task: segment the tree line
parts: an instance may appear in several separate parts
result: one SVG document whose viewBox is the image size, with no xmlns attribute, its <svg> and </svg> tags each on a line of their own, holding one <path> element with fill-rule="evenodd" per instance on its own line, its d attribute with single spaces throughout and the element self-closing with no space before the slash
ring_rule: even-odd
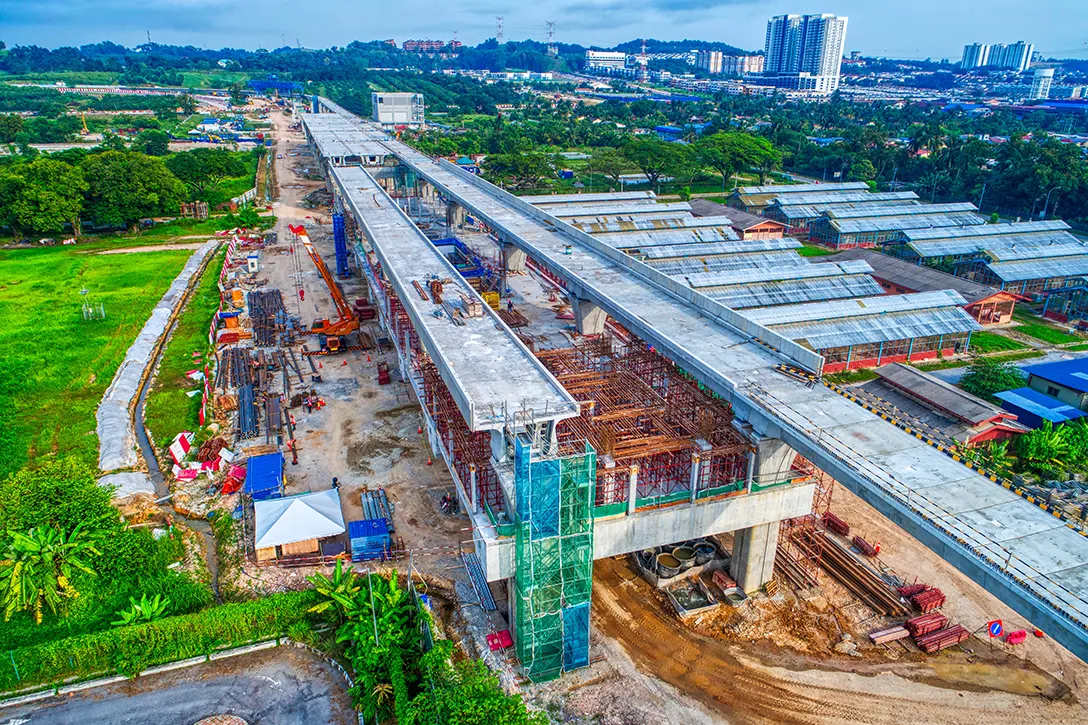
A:
<svg viewBox="0 0 1088 725">
<path fill-rule="evenodd" d="M 19 156 L 0 167 L 0 227 L 10 228 L 18 239 L 29 233 L 55 233 L 70 228 L 76 236 L 81 233 L 85 221 L 97 227 L 128 228 L 145 218 L 176 213 L 183 200 L 210 200 L 224 180 L 246 174 L 245 154 L 219 149 L 204 148 L 164 156 L 167 140 L 163 132 L 151 130 L 138 137 L 134 146 L 144 151 L 126 149 L 119 139 L 93 150 L 73 149 L 48 156 Z"/>
</svg>

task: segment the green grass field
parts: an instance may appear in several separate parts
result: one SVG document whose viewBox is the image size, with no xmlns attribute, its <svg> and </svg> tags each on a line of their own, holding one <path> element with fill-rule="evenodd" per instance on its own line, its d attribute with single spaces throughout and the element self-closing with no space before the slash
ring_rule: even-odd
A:
<svg viewBox="0 0 1088 725">
<path fill-rule="evenodd" d="M 161 359 L 154 383 L 148 394 L 144 414 L 146 424 L 157 447 L 163 450 L 176 435 L 184 430 L 195 431 L 199 425 L 200 395 L 188 396 L 187 392 L 201 389 L 201 382 L 188 379 L 185 374 L 192 369 L 201 369 L 206 362 L 210 362 L 208 336 L 209 324 L 219 305 L 218 277 L 223 261 L 224 252 L 220 252 L 206 269 L 197 287 L 180 316 Z"/>
<path fill-rule="evenodd" d="M 922 363 L 917 364 L 911 363 L 914 367 L 924 371 L 931 371 L 961 367 L 965 367 L 970 364 L 970 359 L 961 359 L 951 360 L 940 360 L 932 362 Z M 1007 354 L 996 355 L 991 358 L 999 362 L 1010 362 L 1020 360 L 1044 357 L 1046 353 L 1040 350 L 1025 350 L 1011 352 Z"/>
<path fill-rule="evenodd" d="M 1028 345 L 998 334 L 986 331 L 980 331 L 972 334 L 970 340 L 970 351 L 980 353 L 988 353 L 1002 351 L 1010 351 L 1027 349 Z"/>
<path fill-rule="evenodd" d="M 1040 322 L 1018 318 L 1019 325 L 1013 329 L 1021 333 L 1053 345 L 1059 345 L 1083 341 L 1084 338 L 1069 334 L 1054 326 Z"/>
<path fill-rule="evenodd" d="M 805 257 L 814 257 L 834 255 L 836 252 L 833 250 L 818 246 L 805 244 L 800 248 L 796 250 L 799 255 Z"/>
<path fill-rule="evenodd" d="M 192 71 L 183 74 L 183 86 L 187 88 L 228 88 L 235 83 L 241 82 L 245 83 L 249 78 L 249 73 L 237 71 Z"/>
<path fill-rule="evenodd" d="M 0 250 L 0 347 L 4 352 L 0 360 L 0 477 L 49 455 L 73 455 L 87 462 L 97 462 L 97 437 L 95 433 L 95 409 L 133 340 L 146 321 L 155 304 L 179 272 L 192 250 L 103 255 L 92 253 L 113 246 L 131 246 L 98 241 L 85 246 Z M 88 290 L 87 301 L 104 305 L 107 319 L 99 321 L 82 320 L 82 289 Z"/>
</svg>

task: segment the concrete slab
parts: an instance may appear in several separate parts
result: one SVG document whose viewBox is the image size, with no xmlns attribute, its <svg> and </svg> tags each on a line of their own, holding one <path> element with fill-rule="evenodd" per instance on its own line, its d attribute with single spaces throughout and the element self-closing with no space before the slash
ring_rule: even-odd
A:
<svg viewBox="0 0 1088 725">
<path fill-rule="evenodd" d="M 1065 527 L 1022 537 L 1013 541 L 1003 542 L 1006 549 L 1013 551 L 1015 556 L 1037 571 L 1048 576 L 1080 566 L 1088 564 L 1088 551 L 1083 546 L 1083 539 L 1079 535 Z M 996 545 L 991 545 L 988 549 L 996 549 Z"/>
<path fill-rule="evenodd" d="M 971 511 L 962 512 L 958 517 L 995 541 L 1004 542 L 1047 531 L 1054 528 L 1066 528 L 1061 521 L 1041 511 L 1034 511 L 1024 506 L 1018 496 L 1015 500 Z"/>
</svg>

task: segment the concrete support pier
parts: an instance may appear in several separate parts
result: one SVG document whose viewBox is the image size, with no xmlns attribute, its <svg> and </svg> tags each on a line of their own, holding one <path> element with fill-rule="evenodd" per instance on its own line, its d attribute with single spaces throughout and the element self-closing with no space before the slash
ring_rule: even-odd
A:
<svg viewBox="0 0 1088 725">
<path fill-rule="evenodd" d="M 605 310 L 590 301 L 572 298 L 572 307 L 578 332 L 583 335 L 596 335 L 603 334 L 607 315 Z"/>
<path fill-rule="evenodd" d="M 752 476 L 752 482 L 759 486 L 767 486 L 779 483 L 792 477 L 791 468 L 796 457 L 796 451 L 779 439 L 760 436 L 756 435 L 756 448 Z"/>
<path fill-rule="evenodd" d="M 503 261 L 507 272 L 524 272 L 526 267 L 527 258 L 527 254 L 512 244 L 502 243 L 502 249 Z"/>
<path fill-rule="evenodd" d="M 730 564 L 730 573 L 744 592 L 749 593 L 757 591 L 772 578 L 779 530 L 779 522 L 771 522 L 735 531 L 732 558 Z"/>
</svg>

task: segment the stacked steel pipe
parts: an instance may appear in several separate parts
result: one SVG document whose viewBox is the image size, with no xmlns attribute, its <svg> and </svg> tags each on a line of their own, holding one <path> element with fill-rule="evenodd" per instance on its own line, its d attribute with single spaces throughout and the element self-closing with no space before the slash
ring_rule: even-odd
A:
<svg viewBox="0 0 1088 725">
<path fill-rule="evenodd" d="M 923 652 L 932 653 L 957 645 L 969 638 L 970 633 L 960 625 L 953 625 L 947 628 L 931 632 L 916 638 L 916 643 Z"/>
</svg>

